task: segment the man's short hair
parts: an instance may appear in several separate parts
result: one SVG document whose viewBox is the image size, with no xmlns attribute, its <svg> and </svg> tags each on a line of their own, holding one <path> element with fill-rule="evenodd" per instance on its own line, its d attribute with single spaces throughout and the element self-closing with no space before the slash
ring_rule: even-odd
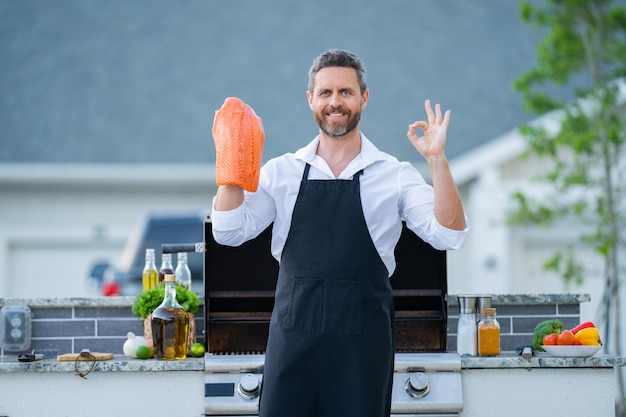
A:
<svg viewBox="0 0 626 417">
<path fill-rule="evenodd" d="M 308 91 L 312 93 L 314 89 L 315 77 L 318 71 L 323 68 L 332 67 L 350 67 L 355 69 L 357 74 L 357 78 L 362 95 L 367 88 L 366 83 L 366 70 L 364 65 L 358 56 L 348 51 L 337 49 L 331 49 L 318 56 L 314 61 L 309 71 Z"/>
</svg>

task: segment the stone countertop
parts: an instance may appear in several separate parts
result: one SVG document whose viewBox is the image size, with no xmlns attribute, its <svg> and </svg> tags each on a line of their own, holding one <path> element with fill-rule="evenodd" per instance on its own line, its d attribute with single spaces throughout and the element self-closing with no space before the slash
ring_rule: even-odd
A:
<svg viewBox="0 0 626 417">
<path fill-rule="evenodd" d="M 546 353 L 540 353 L 529 359 L 524 359 L 519 355 L 512 353 L 508 354 L 504 353 L 498 356 L 487 357 L 461 356 L 462 369 L 499 369 L 522 368 L 612 368 L 626 365 L 626 358 L 617 356 L 597 354 L 591 357 L 583 358 L 554 357 Z"/>
<path fill-rule="evenodd" d="M 135 297 L 133 296 L 121 296 L 117 297 L 67 297 L 45 298 L 0 298 L 0 307 L 7 305 L 26 305 L 30 307 L 45 308 L 52 308 L 67 307 L 65 308 L 78 307 L 132 307 Z"/>
<path fill-rule="evenodd" d="M 525 359 L 518 355 L 503 353 L 502 355 L 491 357 L 482 357 L 462 356 L 462 369 L 500 369 L 523 368 L 611 368 L 626 365 L 626 358 L 608 355 L 597 355 L 587 358 L 571 358 L 553 357 L 548 354 L 542 353 L 529 359 Z M 130 359 L 123 355 L 115 355 L 113 359 L 104 361 L 97 361 L 92 372 L 151 372 L 174 371 L 205 371 L 204 359 L 189 357 L 181 361 L 160 361 L 153 359 L 142 360 L 138 359 Z M 74 361 L 64 362 L 59 362 L 54 358 L 30 362 L 19 362 L 16 355 L 4 355 L 4 362 L 0 361 L 0 373 L 23 372 L 76 372 Z M 78 365 L 88 365 L 85 361 Z"/>
<path fill-rule="evenodd" d="M 447 303 L 457 305 L 459 296 L 477 296 L 475 297 L 487 296 L 491 297 L 491 302 L 494 304 L 506 304 L 510 305 L 517 304 L 536 304 L 559 303 L 578 303 L 589 302 L 591 298 L 589 294 L 572 294 L 565 293 L 561 294 L 478 294 L 448 294 L 446 297 Z"/>
<path fill-rule="evenodd" d="M 199 358 L 189 357 L 184 360 L 168 361 L 161 361 L 154 359 L 140 360 L 142 359 L 131 359 L 123 355 L 115 355 L 112 360 L 97 361 L 91 372 L 151 372 L 174 371 L 200 371 L 204 372 L 205 367 L 203 358 Z M 75 361 L 59 362 L 54 358 L 40 360 L 32 362 L 19 362 L 16 355 L 4 355 L 4 363 L 0 358 L 0 373 L 25 372 L 67 372 L 76 373 Z M 82 373 L 89 368 L 89 362 L 79 362 L 79 369 Z"/>
<path fill-rule="evenodd" d="M 121 296 L 119 297 L 94 297 L 40 298 L 0 298 L 0 307 L 7 305 L 26 305 L 39 308 L 54 307 L 119 307 L 132 306 L 135 297 L 131 296 Z M 525 304 L 532 303 L 536 304 L 549 303 L 579 303 L 591 301 L 589 294 L 516 294 L 512 295 L 506 294 L 496 294 L 491 295 L 493 304 Z M 458 295 L 449 293 L 446 297 L 448 304 L 458 304 Z M 204 297 L 200 296 L 201 305 Z M 481 296 L 481 294 L 475 294 L 474 295 Z"/>
</svg>

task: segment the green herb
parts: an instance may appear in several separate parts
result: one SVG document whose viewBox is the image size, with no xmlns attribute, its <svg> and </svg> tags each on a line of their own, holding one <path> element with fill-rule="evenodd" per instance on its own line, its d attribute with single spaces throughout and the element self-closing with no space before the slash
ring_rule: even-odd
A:
<svg viewBox="0 0 626 417">
<path fill-rule="evenodd" d="M 137 316 L 143 318 L 147 317 L 163 302 L 165 291 L 163 285 L 140 293 L 135 299 L 132 308 L 132 313 Z M 194 313 L 198 310 L 200 302 L 198 296 L 191 291 L 183 287 L 176 285 L 176 298 L 179 304 L 189 313 Z"/>
</svg>

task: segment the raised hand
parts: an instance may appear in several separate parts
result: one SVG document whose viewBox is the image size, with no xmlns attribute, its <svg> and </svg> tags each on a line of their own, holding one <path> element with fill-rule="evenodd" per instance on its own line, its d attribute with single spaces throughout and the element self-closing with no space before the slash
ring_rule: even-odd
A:
<svg viewBox="0 0 626 417">
<path fill-rule="evenodd" d="M 425 109 L 428 121 L 417 121 L 409 125 L 407 136 L 414 146 L 427 160 L 433 157 L 445 156 L 446 135 L 450 117 L 450 110 L 447 110 L 442 118 L 441 108 L 439 104 L 435 105 L 434 113 L 431 106 L 430 100 L 425 100 Z M 416 131 L 417 127 L 425 133 L 420 138 Z"/>
</svg>

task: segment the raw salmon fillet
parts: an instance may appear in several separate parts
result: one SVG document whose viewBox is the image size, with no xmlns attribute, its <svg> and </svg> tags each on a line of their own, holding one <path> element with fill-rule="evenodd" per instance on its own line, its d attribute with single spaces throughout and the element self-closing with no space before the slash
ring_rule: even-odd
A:
<svg viewBox="0 0 626 417">
<path fill-rule="evenodd" d="M 228 97 L 221 108 L 215 114 L 212 132 L 216 149 L 216 185 L 237 185 L 245 190 L 253 192 L 257 190 L 258 186 L 264 140 L 264 131 L 261 118 L 256 115 L 252 107 L 235 97 Z"/>
</svg>

